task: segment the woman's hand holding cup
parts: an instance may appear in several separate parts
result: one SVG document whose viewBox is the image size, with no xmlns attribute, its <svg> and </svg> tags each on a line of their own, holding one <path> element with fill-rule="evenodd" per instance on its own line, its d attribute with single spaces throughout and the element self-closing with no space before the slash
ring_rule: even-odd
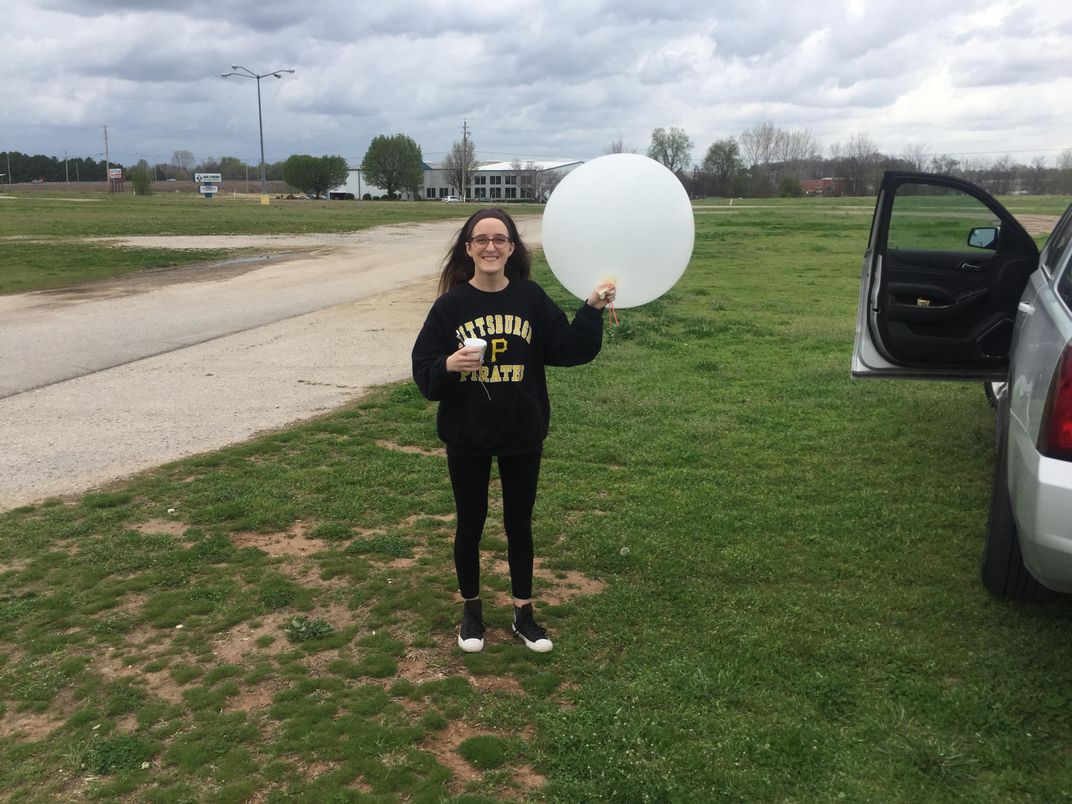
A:
<svg viewBox="0 0 1072 804">
<path fill-rule="evenodd" d="M 462 347 L 446 358 L 446 370 L 452 372 L 477 371 L 483 363 L 483 358 L 486 347 L 486 340 L 478 338 L 466 338 Z"/>
</svg>

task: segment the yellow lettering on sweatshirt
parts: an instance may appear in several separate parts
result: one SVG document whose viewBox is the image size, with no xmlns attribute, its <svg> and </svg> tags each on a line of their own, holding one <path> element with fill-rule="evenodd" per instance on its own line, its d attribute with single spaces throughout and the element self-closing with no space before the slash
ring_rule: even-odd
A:
<svg viewBox="0 0 1072 804">
<path fill-rule="evenodd" d="M 479 370 L 474 372 L 464 371 L 460 373 L 460 382 L 487 382 L 494 383 L 507 382 L 518 383 L 524 380 L 524 364 L 506 364 L 504 365 L 481 366 Z"/>
<path fill-rule="evenodd" d="M 493 335 L 512 335 L 523 338 L 528 343 L 532 344 L 532 330 L 528 321 L 512 315 L 489 315 L 475 318 L 462 324 L 456 328 L 455 333 L 460 345 L 467 338 L 486 338 Z"/>
</svg>

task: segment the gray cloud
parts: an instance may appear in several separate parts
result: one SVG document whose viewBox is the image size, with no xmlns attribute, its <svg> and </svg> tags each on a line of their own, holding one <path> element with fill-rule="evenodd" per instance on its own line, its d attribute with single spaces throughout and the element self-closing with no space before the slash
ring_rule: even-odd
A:
<svg viewBox="0 0 1072 804">
<path fill-rule="evenodd" d="M 1063 0 L 1035 0 L 1014 5 L 953 0 L 936 11 L 928 0 L 803 0 L 790 4 L 774 0 L 501 0 L 494 2 L 415 0 L 360 4 L 344 0 L 254 0 L 167 2 L 144 0 L 27 0 L 8 12 L 0 39 L 0 102 L 7 113 L 0 148 L 54 154 L 99 152 L 102 126 L 109 125 L 111 147 L 121 161 L 136 153 L 164 162 L 175 149 L 253 159 L 258 149 L 254 81 L 218 78 L 233 62 L 260 71 L 290 66 L 295 75 L 261 81 L 266 149 L 271 160 L 293 153 L 338 153 L 357 160 L 376 134 L 404 132 L 415 138 L 432 161 L 447 151 L 467 119 L 481 158 L 593 157 L 618 136 L 643 151 L 655 126 L 686 126 L 700 157 L 710 143 L 767 120 L 785 129 L 809 128 L 826 146 L 866 131 L 881 149 L 894 153 L 907 142 L 941 143 L 946 151 L 976 151 L 983 142 L 996 142 L 994 150 L 1049 153 L 1068 146 L 1069 119 L 1053 103 L 1070 89 L 1061 57 L 1072 43 L 1072 12 Z"/>
</svg>

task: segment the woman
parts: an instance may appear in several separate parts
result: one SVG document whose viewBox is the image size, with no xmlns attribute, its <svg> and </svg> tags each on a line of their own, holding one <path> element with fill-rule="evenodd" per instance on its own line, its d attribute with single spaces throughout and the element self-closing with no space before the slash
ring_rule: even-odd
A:
<svg viewBox="0 0 1072 804">
<path fill-rule="evenodd" d="M 503 492 L 503 521 L 508 540 L 508 554 L 514 610 L 512 630 L 532 651 L 549 652 L 554 645 L 534 619 L 532 600 L 533 548 L 531 523 L 543 443 L 551 418 L 544 367 L 578 365 L 591 361 L 601 349 L 602 311 L 616 296 L 613 283 L 595 289 L 571 322 L 530 277 L 530 256 L 510 215 L 499 209 L 481 209 L 467 220 L 446 258 L 439 282 L 439 294 L 417 339 L 412 352 L 413 376 L 424 397 L 439 402 L 436 428 L 447 449 L 447 461 L 458 514 L 453 556 L 464 607 L 458 643 L 464 652 L 481 651 L 485 632 L 480 595 L 479 544 L 487 514 L 491 458 L 497 456 Z M 468 339 L 480 339 L 475 345 L 464 345 Z"/>
</svg>

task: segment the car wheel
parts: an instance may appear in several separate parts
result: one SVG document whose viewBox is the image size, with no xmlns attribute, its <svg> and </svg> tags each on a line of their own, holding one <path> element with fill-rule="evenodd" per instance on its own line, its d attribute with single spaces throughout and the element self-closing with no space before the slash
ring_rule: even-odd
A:
<svg viewBox="0 0 1072 804">
<path fill-rule="evenodd" d="M 1006 460 L 1007 450 L 1007 433 L 1003 426 L 999 431 L 999 443 L 995 463 L 985 545 L 981 562 L 981 573 L 983 584 L 992 595 L 1003 600 L 1041 601 L 1056 598 L 1056 593 L 1043 586 L 1029 573 L 1024 565 L 1008 489 Z"/>
</svg>

